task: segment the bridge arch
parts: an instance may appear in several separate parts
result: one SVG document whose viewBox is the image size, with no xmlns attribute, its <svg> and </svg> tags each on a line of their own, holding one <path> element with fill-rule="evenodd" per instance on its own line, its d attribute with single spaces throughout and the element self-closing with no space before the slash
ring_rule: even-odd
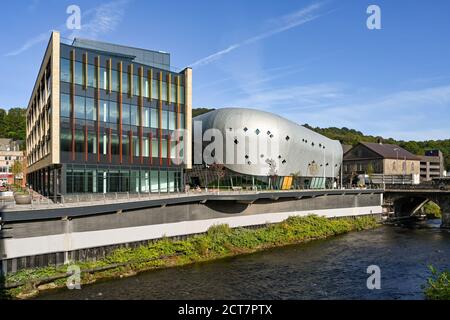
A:
<svg viewBox="0 0 450 320">
<path fill-rule="evenodd" d="M 385 195 L 385 203 L 389 204 L 393 207 L 395 216 L 398 217 L 406 217 L 415 215 L 421 207 L 423 207 L 427 202 L 432 201 L 440 207 L 442 212 L 442 227 L 450 228 L 450 191 L 428 190 L 421 192 L 417 190 L 386 190 Z"/>
</svg>

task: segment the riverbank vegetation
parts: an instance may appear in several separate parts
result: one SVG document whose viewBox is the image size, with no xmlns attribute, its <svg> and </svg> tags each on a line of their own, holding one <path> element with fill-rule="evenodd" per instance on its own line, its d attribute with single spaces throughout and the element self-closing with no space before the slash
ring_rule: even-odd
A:
<svg viewBox="0 0 450 320">
<path fill-rule="evenodd" d="M 291 217 L 281 223 L 268 225 L 257 228 L 231 228 L 227 225 L 212 226 L 205 234 L 193 236 L 183 240 L 162 239 L 136 248 L 121 248 L 102 259 L 96 261 L 82 262 L 74 262 L 81 270 L 81 284 L 87 284 L 102 279 L 134 275 L 138 272 L 152 269 L 177 266 L 206 261 L 254 252 L 274 247 L 300 243 L 350 232 L 373 228 L 378 225 L 377 219 L 372 216 L 332 219 L 312 215 L 304 217 Z M 26 298 L 35 296 L 39 291 L 66 286 L 67 266 L 61 266 L 24 270 L 7 276 L 4 280 L 5 286 L 4 297 L 17 298 Z"/>
<path fill-rule="evenodd" d="M 426 215 L 428 219 L 441 219 L 442 217 L 442 212 L 440 207 L 435 203 L 431 201 L 428 201 L 422 208 L 422 213 Z"/>
<path fill-rule="evenodd" d="M 445 270 L 447 271 L 440 272 L 433 267 L 431 265 L 430 268 L 432 275 L 428 280 L 427 286 L 425 290 L 425 295 L 427 299 L 432 300 L 450 300 L 450 270 Z"/>
</svg>

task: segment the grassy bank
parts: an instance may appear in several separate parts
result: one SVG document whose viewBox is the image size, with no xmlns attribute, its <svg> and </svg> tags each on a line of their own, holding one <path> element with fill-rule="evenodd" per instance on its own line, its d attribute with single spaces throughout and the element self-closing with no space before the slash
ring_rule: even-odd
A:
<svg viewBox="0 0 450 320">
<path fill-rule="evenodd" d="M 425 295 L 427 299 L 432 300 L 450 300 L 450 271 L 448 270 L 442 272 L 438 272 L 434 267 L 430 267 L 432 273 L 432 277 L 428 280 L 428 284 L 425 290 Z"/>
<path fill-rule="evenodd" d="M 376 218 L 369 216 L 353 218 L 329 219 L 312 215 L 305 217 L 292 217 L 278 224 L 274 224 L 255 229 L 241 228 L 232 229 L 225 225 L 213 226 L 205 234 L 197 235 L 181 241 L 162 239 L 147 245 L 132 249 L 128 248 L 118 249 L 104 259 L 90 262 L 75 262 L 81 269 L 81 283 L 86 284 L 94 282 L 99 279 L 113 278 L 133 275 L 139 272 L 152 269 L 184 265 L 197 262 L 206 261 L 247 253 L 251 253 L 273 247 L 299 243 L 324 238 L 349 232 L 373 228 L 378 225 Z M 14 286 L 14 288 L 3 290 L 3 297 L 18 298 L 28 298 L 43 290 L 66 286 L 66 274 L 67 266 L 62 266 L 23 270 L 7 276 L 4 280 L 7 286 Z"/>
</svg>

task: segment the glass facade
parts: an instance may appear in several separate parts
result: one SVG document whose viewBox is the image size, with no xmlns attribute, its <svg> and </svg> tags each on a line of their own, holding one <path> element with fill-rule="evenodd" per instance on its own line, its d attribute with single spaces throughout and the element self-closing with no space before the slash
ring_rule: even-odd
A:
<svg viewBox="0 0 450 320">
<path fill-rule="evenodd" d="M 136 193 L 141 192 L 145 193 L 150 192 L 154 193 L 163 192 L 175 192 L 182 191 L 183 180 L 182 177 L 182 170 L 152 170 L 148 168 L 135 169 L 125 168 L 114 168 L 110 169 L 97 167 L 90 167 L 68 166 L 66 170 L 66 191 L 68 194 L 75 193 L 89 193 L 96 192 L 100 193 L 127 192 Z"/>
<path fill-rule="evenodd" d="M 184 156 L 177 153 L 177 144 L 183 141 L 170 141 L 174 130 L 185 128 L 184 74 L 172 72 L 134 63 L 129 57 L 110 56 L 87 49 L 61 44 L 60 77 L 60 157 L 63 168 L 61 193 L 70 193 L 148 192 L 173 192 L 182 190 L 184 165 L 177 165 L 170 160 Z"/>
</svg>

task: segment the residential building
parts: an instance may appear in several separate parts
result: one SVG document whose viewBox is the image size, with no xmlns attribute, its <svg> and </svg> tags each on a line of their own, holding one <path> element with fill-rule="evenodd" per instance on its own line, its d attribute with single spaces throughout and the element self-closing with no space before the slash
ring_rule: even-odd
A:
<svg viewBox="0 0 450 320">
<path fill-rule="evenodd" d="M 11 139 L 5 139 L 1 138 L 0 141 L 0 185 L 9 185 L 15 183 L 22 182 L 23 178 L 23 174 L 18 174 L 15 178 L 12 172 L 12 167 L 15 161 L 23 162 L 24 155 L 20 148 L 20 141 L 15 141 Z"/>
<path fill-rule="evenodd" d="M 344 154 L 343 165 L 344 180 L 349 184 L 354 185 L 358 175 L 368 175 L 373 183 L 378 184 L 395 184 L 399 183 L 418 184 L 420 181 L 420 158 L 397 145 L 391 144 L 375 143 L 361 142 Z"/>
<path fill-rule="evenodd" d="M 421 181 L 430 181 L 434 178 L 444 177 L 444 158 L 443 153 L 439 150 L 426 150 L 425 155 L 420 157 L 420 177 Z"/>
<path fill-rule="evenodd" d="M 191 159 L 190 135 L 174 134 L 178 129 L 191 132 L 192 92 L 192 71 L 189 67 L 181 71 L 173 71 L 170 65 L 170 54 L 162 52 L 147 50 L 89 40 L 62 41 L 59 32 L 52 32 L 27 109 L 27 141 L 28 183 L 37 191 L 49 197 L 77 193 L 142 192 L 171 192 L 184 189 L 184 170 L 190 167 Z"/>
</svg>

